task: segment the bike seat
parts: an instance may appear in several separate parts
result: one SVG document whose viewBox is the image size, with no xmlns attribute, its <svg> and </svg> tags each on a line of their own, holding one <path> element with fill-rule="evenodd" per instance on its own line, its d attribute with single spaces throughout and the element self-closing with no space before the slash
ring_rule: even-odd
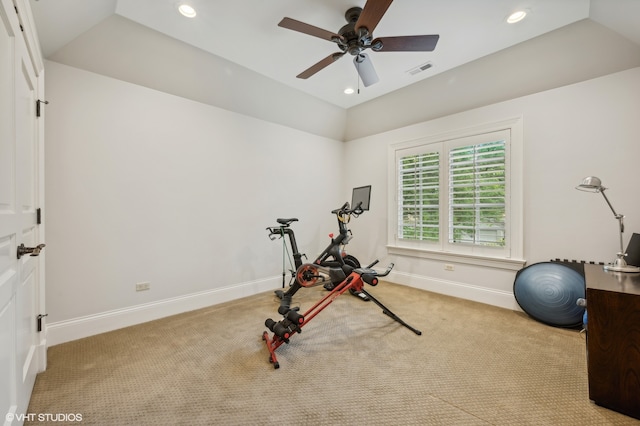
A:
<svg viewBox="0 0 640 426">
<path fill-rule="evenodd" d="M 289 226 L 292 222 L 298 221 L 298 219 L 296 218 L 290 218 L 286 219 L 284 218 L 278 218 L 277 221 L 280 224 L 285 226 Z"/>
</svg>

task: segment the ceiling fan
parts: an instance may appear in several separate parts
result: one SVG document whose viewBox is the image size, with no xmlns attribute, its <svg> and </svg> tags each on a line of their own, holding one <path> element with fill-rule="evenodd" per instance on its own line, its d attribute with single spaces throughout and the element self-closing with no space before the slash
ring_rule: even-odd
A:
<svg viewBox="0 0 640 426">
<path fill-rule="evenodd" d="M 363 8 L 353 7 L 346 11 L 345 18 L 349 22 L 336 33 L 319 28 L 309 24 L 286 17 L 282 19 L 278 26 L 327 40 L 336 43 L 340 51 L 329 55 L 301 73 L 296 78 L 307 79 L 348 53 L 354 56 L 354 63 L 358 73 L 365 87 L 380 81 L 369 57 L 364 51 L 369 48 L 376 52 L 411 51 L 434 51 L 440 35 L 422 35 L 373 38 L 373 31 L 386 12 L 393 0 L 368 0 Z"/>
</svg>

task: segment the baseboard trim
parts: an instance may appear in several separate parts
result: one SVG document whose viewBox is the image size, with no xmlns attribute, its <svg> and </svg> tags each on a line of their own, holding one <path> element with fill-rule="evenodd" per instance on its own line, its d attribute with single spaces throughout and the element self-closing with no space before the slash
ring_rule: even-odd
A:
<svg viewBox="0 0 640 426">
<path fill-rule="evenodd" d="M 134 325 L 234 300 L 278 288 L 280 284 L 280 277 L 275 277 L 209 290 L 154 302 L 134 306 L 47 324 L 45 328 L 46 340 L 49 347 L 59 344 Z"/>
<path fill-rule="evenodd" d="M 430 277 L 401 272 L 392 271 L 389 276 L 385 279 L 391 282 L 407 286 L 463 299 L 470 300 L 495 306 L 512 310 L 520 310 L 512 292 L 497 290 L 458 282 L 448 281 Z"/>
<path fill-rule="evenodd" d="M 230 301 L 275 289 L 280 286 L 280 277 L 273 277 L 237 285 L 214 289 L 163 300 L 71 319 L 47 324 L 44 329 L 47 347 L 138 324 Z M 512 292 L 501 291 L 472 285 L 402 272 L 393 271 L 385 280 L 398 284 L 446 295 L 474 301 L 513 310 L 520 310 Z"/>
</svg>

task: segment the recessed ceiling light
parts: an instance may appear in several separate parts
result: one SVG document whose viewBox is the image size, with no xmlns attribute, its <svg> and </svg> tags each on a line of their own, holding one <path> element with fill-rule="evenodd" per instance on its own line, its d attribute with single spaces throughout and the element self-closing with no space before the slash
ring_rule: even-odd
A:
<svg viewBox="0 0 640 426">
<path fill-rule="evenodd" d="M 350 87 L 349 87 L 344 90 L 345 95 L 346 94 L 349 95 L 354 93 L 354 89 Z"/>
<path fill-rule="evenodd" d="M 190 18 L 192 18 L 196 16 L 196 12 L 194 8 L 192 6 L 185 4 L 181 4 L 178 8 L 179 12 L 184 16 Z"/>
<path fill-rule="evenodd" d="M 525 18 L 527 16 L 528 12 L 527 10 L 519 10 L 512 13 L 512 14 L 508 16 L 507 21 L 510 24 L 519 22 Z"/>
</svg>

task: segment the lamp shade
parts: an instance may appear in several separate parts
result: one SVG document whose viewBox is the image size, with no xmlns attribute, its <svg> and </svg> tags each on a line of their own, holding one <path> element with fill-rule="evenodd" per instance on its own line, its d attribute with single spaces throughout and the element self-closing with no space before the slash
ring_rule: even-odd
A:
<svg viewBox="0 0 640 426">
<path fill-rule="evenodd" d="M 588 191 L 593 191 L 597 192 L 603 189 L 601 181 L 598 177 L 592 176 L 588 176 L 582 180 L 582 182 L 578 185 L 577 189 Z"/>
</svg>

